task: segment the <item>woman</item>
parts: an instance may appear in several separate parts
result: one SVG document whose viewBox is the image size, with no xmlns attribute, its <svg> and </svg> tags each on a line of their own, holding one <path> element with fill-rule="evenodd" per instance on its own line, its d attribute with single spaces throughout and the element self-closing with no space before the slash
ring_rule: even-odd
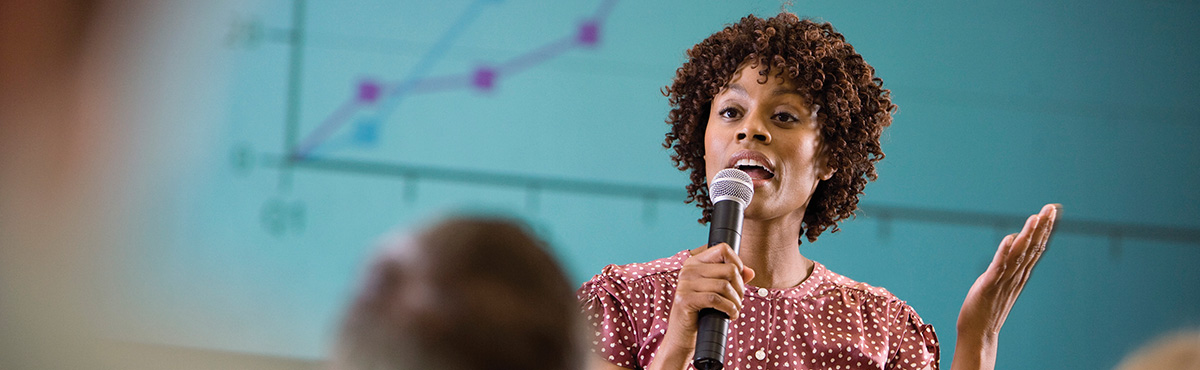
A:
<svg viewBox="0 0 1200 370">
<path fill-rule="evenodd" d="M 830 24 L 818 24 L 786 12 L 767 20 L 749 16 L 704 40 L 688 51 L 689 58 L 665 92 L 672 106 L 667 121 L 672 127 L 665 141 L 678 168 L 690 171 L 689 199 L 703 209 L 702 223 L 712 215 L 706 184 L 719 170 L 738 167 L 752 176 L 755 194 L 745 213 L 740 254 L 723 244 L 686 251 L 648 263 L 608 267 L 577 291 L 584 312 L 595 327 L 594 352 L 599 355 L 596 368 L 691 369 L 698 310 L 712 307 L 732 317 L 724 365 L 728 369 L 831 368 L 921 369 L 938 367 L 939 345 L 932 327 L 924 323 L 911 307 L 883 289 L 852 281 L 803 256 L 798 249 L 801 236 L 813 243 L 821 233 L 853 214 L 865 183 L 876 178 L 874 163 L 883 158 L 878 139 L 896 107 L 872 69 Z M 1022 232 L 1004 237 L 990 267 L 974 284 L 960 312 L 954 369 L 991 369 L 994 365 L 997 333 L 1047 242 L 1059 206 L 1050 205 L 1029 218 Z"/>
</svg>

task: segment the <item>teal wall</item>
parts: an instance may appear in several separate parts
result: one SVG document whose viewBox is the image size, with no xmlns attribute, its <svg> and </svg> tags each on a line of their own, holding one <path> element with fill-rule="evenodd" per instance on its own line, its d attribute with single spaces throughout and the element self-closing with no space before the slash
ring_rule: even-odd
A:
<svg viewBox="0 0 1200 370">
<path fill-rule="evenodd" d="M 674 170 L 661 144 L 667 103 L 660 93 L 692 44 L 748 13 L 772 15 L 781 7 L 775 1 L 473 1 L 357 1 L 240 1 L 162 6 L 146 27 L 130 87 L 146 99 L 136 123 L 149 127 L 139 146 L 157 180 L 142 192 L 144 227 L 121 272 L 112 336 L 131 340 L 310 359 L 325 357 L 339 315 L 378 239 L 457 211 L 499 213 L 523 219 L 551 243 L 575 282 L 582 282 L 608 264 L 652 260 L 703 243 L 706 232 L 694 207 L 681 203 L 686 176 Z M 798 1 L 787 7 L 798 15 L 831 21 L 875 68 L 901 109 L 885 136 L 879 180 L 867 187 L 859 217 L 841 224 L 843 231 L 802 246 L 802 253 L 849 277 L 888 289 L 914 306 L 942 338 L 945 366 L 951 360 L 956 312 L 975 277 L 983 271 L 1002 235 L 1019 230 L 1024 217 L 1050 201 L 1065 204 L 1064 223 L 1003 329 L 999 363 L 1002 368 L 1111 368 L 1127 352 L 1164 331 L 1200 325 L 1200 170 L 1198 43 L 1200 6 L 1194 2 L 1125 0 L 1084 4 L 1029 1 L 824 2 Z M 595 45 L 552 46 L 598 12 L 604 14 Z M 496 75 L 489 90 L 458 77 L 522 58 L 529 62 Z M 410 90 L 382 91 L 373 104 L 357 95 L 364 81 Z"/>
</svg>

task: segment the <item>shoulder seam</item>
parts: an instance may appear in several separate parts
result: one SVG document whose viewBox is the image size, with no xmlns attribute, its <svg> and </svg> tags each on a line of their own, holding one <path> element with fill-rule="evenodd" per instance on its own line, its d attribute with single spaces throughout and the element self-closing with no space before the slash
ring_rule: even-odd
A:
<svg viewBox="0 0 1200 370">
<path fill-rule="evenodd" d="M 831 285 L 836 288 L 839 288 L 858 293 L 859 295 L 868 297 L 879 300 L 882 300 L 890 302 L 899 302 L 903 304 L 907 304 L 906 302 L 893 294 L 889 291 L 885 294 L 877 293 L 868 289 L 861 288 L 854 285 L 846 285 L 831 281 L 828 281 L 820 285 Z M 858 284 L 866 285 L 867 284 L 859 282 Z"/>
<path fill-rule="evenodd" d="M 682 268 L 676 267 L 670 269 L 648 273 L 631 279 L 622 274 L 610 273 L 609 271 L 605 271 L 601 274 L 614 280 L 618 280 L 624 283 L 636 283 L 652 277 L 658 277 L 659 275 L 677 272 Z M 618 265 L 609 265 L 613 267 Z"/>
</svg>

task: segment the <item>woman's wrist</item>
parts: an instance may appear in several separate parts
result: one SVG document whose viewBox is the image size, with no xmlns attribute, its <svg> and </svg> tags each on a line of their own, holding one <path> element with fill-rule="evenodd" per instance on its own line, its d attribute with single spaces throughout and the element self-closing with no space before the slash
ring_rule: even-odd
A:
<svg viewBox="0 0 1200 370">
<path fill-rule="evenodd" d="M 657 348 L 647 370 L 675 370 L 686 369 L 688 363 L 690 363 L 692 354 L 694 350 L 694 337 L 689 340 L 678 335 L 681 330 L 677 328 L 673 328 L 668 323 L 668 329 L 663 337 L 663 340 Z"/>
<path fill-rule="evenodd" d="M 679 370 L 686 369 L 687 365 L 690 361 L 690 352 L 683 351 L 677 347 L 668 347 L 660 346 L 647 369 L 650 370 Z"/>
<path fill-rule="evenodd" d="M 951 370 L 990 370 L 994 369 L 998 343 L 998 333 L 983 331 L 959 330 L 956 342 L 954 356 L 951 366 Z"/>
</svg>

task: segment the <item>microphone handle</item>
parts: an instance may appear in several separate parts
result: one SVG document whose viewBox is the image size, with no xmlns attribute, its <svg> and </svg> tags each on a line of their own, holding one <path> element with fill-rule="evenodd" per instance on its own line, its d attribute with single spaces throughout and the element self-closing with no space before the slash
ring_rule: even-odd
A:
<svg viewBox="0 0 1200 370">
<path fill-rule="evenodd" d="M 704 308 L 699 313 L 697 339 L 693 359 L 693 366 L 699 370 L 719 370 L 723 368 L 723 363 L 729 319 L 728 314 L 712 308 Z M 736 254 L 740 248 L 740 234 L 743 218 L 743 207 L 740 203 L 730 200 L 723 200 L 714 204 L 714 208 L 709 237 L 709 246 L 726 242 Z"/>
<path fill-rule="evenodd" d="M 693 360 L 693 366 L 699 370 L 719 370 L 723 368 L 723 362 L 729 318 L 724 312 L 711 308 L 704 308 L 699 313 L 697 340 Z"/>
</svg>

